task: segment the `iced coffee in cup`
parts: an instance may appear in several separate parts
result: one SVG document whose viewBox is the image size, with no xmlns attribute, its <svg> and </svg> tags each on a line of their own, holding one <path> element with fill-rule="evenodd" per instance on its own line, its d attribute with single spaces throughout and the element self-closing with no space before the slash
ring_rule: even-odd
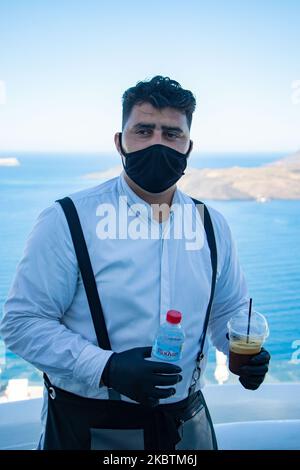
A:
<svg viewBox="0 0 300 470">
<path fill-rule="evenodd" d="M 238 314 L 231 318 L 227 324 L 229 336 L 229 370 L 235 374 L 240 375 L 239 371 L 241 366 L 249 364 L 249 362 L 253 355 L 258 354 L 261 350 L 262 346 L 269 334 L 269 330 L 267 322 L 264 316 L 253 309 L 250 317 L 247 309 L 240 311 Z"/>
</svg>

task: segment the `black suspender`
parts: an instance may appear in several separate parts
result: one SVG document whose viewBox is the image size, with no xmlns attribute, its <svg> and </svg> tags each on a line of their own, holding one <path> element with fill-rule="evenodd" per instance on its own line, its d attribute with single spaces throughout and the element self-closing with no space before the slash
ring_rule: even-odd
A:
<svg viewBox="0 0 300 470">
<path fill-rule="evenodd" d="M 89 306 L 93 321 L 95 331 L 99 347 L 105 350 L 111 350 L 111 346 L 106 326 L 102 308 L 92 267 L 87 247 L 81 225 L 77 211 L 71 198 L 67 197 L 56 201 L 61 205 L 67 220 L 72 238 L 74 247 L 78 262 L 79 267 L 86 293 Z"/>
<path fill-rule="evenodd" d="M 201 374 L 200 363 L 203 358 L 203 352 L 210 315 L 214 296 L 216 282 L 217 270 L 217 250 L 216 243 L 212 221 L 208 210 L 205 204 L 193 198 L 192 199 L 198 210 L 201 218 L 202 214 L 200 205 L 203 205 L 204 209 L 203 218 L 204 216 L 204 226 L 208 244 L 210 250 L 210 254 L 212 270 L 212 274 L 211 289 L 209 301 L 207 308 L 203 329 L 200 339 L 200 348 L 197 357 L 196 362 L 196 366 L 193 373 L 192 379 L 192 383 L 189 389 L 189 394 L 193 393 L 196 387 L 197 382 Z"/>
<path fill-rule="evenodd" d="M 67 220 L 84 285 L 93 322 L 99 347 L 105 350 L 111 350 L 111 347 L 100 300 L 92 267 L 87 247 L 81 225 L 76 208 L 71 198 L 66 197 L 56 201 L 61 205 Z M 212 280 L 210 297 L 206 313 L 203 330 L 200 340 L 200 347 L 197 359 L 197 365 L 194 371 L 193 376 L 194 383 L 190 388 L 190 394 L 194 391 L 198 379 L 200 375 L 200 362 L 203 357 L 203 350 L 215 288 L 217 269 L 217 251 L 213 227 L 209 212 L 205 204 L 193 198 L 201 216 L 199 204 L 204 206 L 204 226 L 208 243 L 210 250 L 212 269 Z M 119 399 L 121 395 L 109 389 L 110 398 Z M 49 381 L 48 377 L 44 374 L 45 382 Z"/>
</svg>

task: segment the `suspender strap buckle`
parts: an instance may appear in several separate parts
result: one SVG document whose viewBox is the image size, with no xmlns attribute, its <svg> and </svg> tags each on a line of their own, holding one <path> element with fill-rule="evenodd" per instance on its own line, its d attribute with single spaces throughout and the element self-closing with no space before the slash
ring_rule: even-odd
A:
<svg viewBox="0 0 300 470">
<path fill-rule="evenodd" d="M 53 387 L 49 387 L 48 390 L 50 398 L 54 400 L 56 397 L 56 393 L 54 388 Z"/>
<path fill-rule="evenodd" d="M 198 364 L 197 365 L 194 370 L 193 373 L 192 378 L 193 382 L 197 382 L 200 377 L 201 373 L 201 370 Z"/>
<path fill-rule="evenodd" d="M 199 379 L 201 375 L 201 370 L 200 365 L 202 358 L 203 360 L 204 354 L 202 354 L 204 353 L 198 354 L 195 367 L 192 376 L 191 384 L 189 388 L 189 395 L 193 394 L 195 391 L 196 386 Z"/>
<path fill-rule="evenodd" d="M 201 364 L 199 363 L 203 360 L 204 356 L 203 352 L 199 353 L 198 352 L 197 360 L 197 364 Z"/>
</svg>

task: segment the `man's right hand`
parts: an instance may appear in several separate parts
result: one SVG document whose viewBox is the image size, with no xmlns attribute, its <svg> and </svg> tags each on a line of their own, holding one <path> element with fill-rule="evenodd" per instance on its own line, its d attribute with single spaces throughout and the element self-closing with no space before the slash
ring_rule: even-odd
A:
<svg viewBox="0 0 300 470">
<path fill-rule="evenodd" d="M 117 353 L 113 353 L 109 359 L 104 369 L 102 376 L 102 380 L 105 385 L 130 398 L 142 404 L 150 406 L 155 406 L 159 404 L 159 399 L 167 398 L 173 395 L 177 391 L 173 388 L 168 388 L 160 389 L 155 386 L 163 386 L 174 385 L 182 380 L 182 376 L 178 374 L 183 370 L 178 365 L 162 362 L 148 361 L 144 359 L 151 356 L 152 347 L 140 347 Z"/>
</svg>

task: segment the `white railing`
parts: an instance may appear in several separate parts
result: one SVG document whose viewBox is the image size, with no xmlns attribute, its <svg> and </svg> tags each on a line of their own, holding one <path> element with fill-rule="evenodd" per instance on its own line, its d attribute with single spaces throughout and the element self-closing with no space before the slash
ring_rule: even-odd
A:
<svg viewBox="0 0 300 470">
<path fill-rule="evenodd" d="M 207 385 L 203 391 L 213 420 L 220 449 L 300 449 L 300 382 L 282 383 L 273 384 L 265 383 L 256 391 L 245 390 L 240 384 L 227 384 L 219 387 L 229 379 L 226 356 L 220 352 L 216 350 L 216 366 L 214 375 L 219 385 Z M 0 449 L 32 449 L 36 447 L 41 432 L 40 417 L 43 390 L 42 386 L 29 386 L 28 379 L 10 379 L 4 393 L 0 398 Z"/>
<path fill-rule="evenodd" d="M 256 391 L 245 390 L 241 385 L 207 385 L 203 390 L 214 424 L 220 449 L 300 449 L 300 383 L 282 383 L 280 384 L 264 384 Z M 42 397 L 20 401 L 10 401 L 0 404 L 0 449 L 32 449 L 36 447 L 41 432 L 40 421 L 40 415 L 42 403 Z"/>
</svg>

